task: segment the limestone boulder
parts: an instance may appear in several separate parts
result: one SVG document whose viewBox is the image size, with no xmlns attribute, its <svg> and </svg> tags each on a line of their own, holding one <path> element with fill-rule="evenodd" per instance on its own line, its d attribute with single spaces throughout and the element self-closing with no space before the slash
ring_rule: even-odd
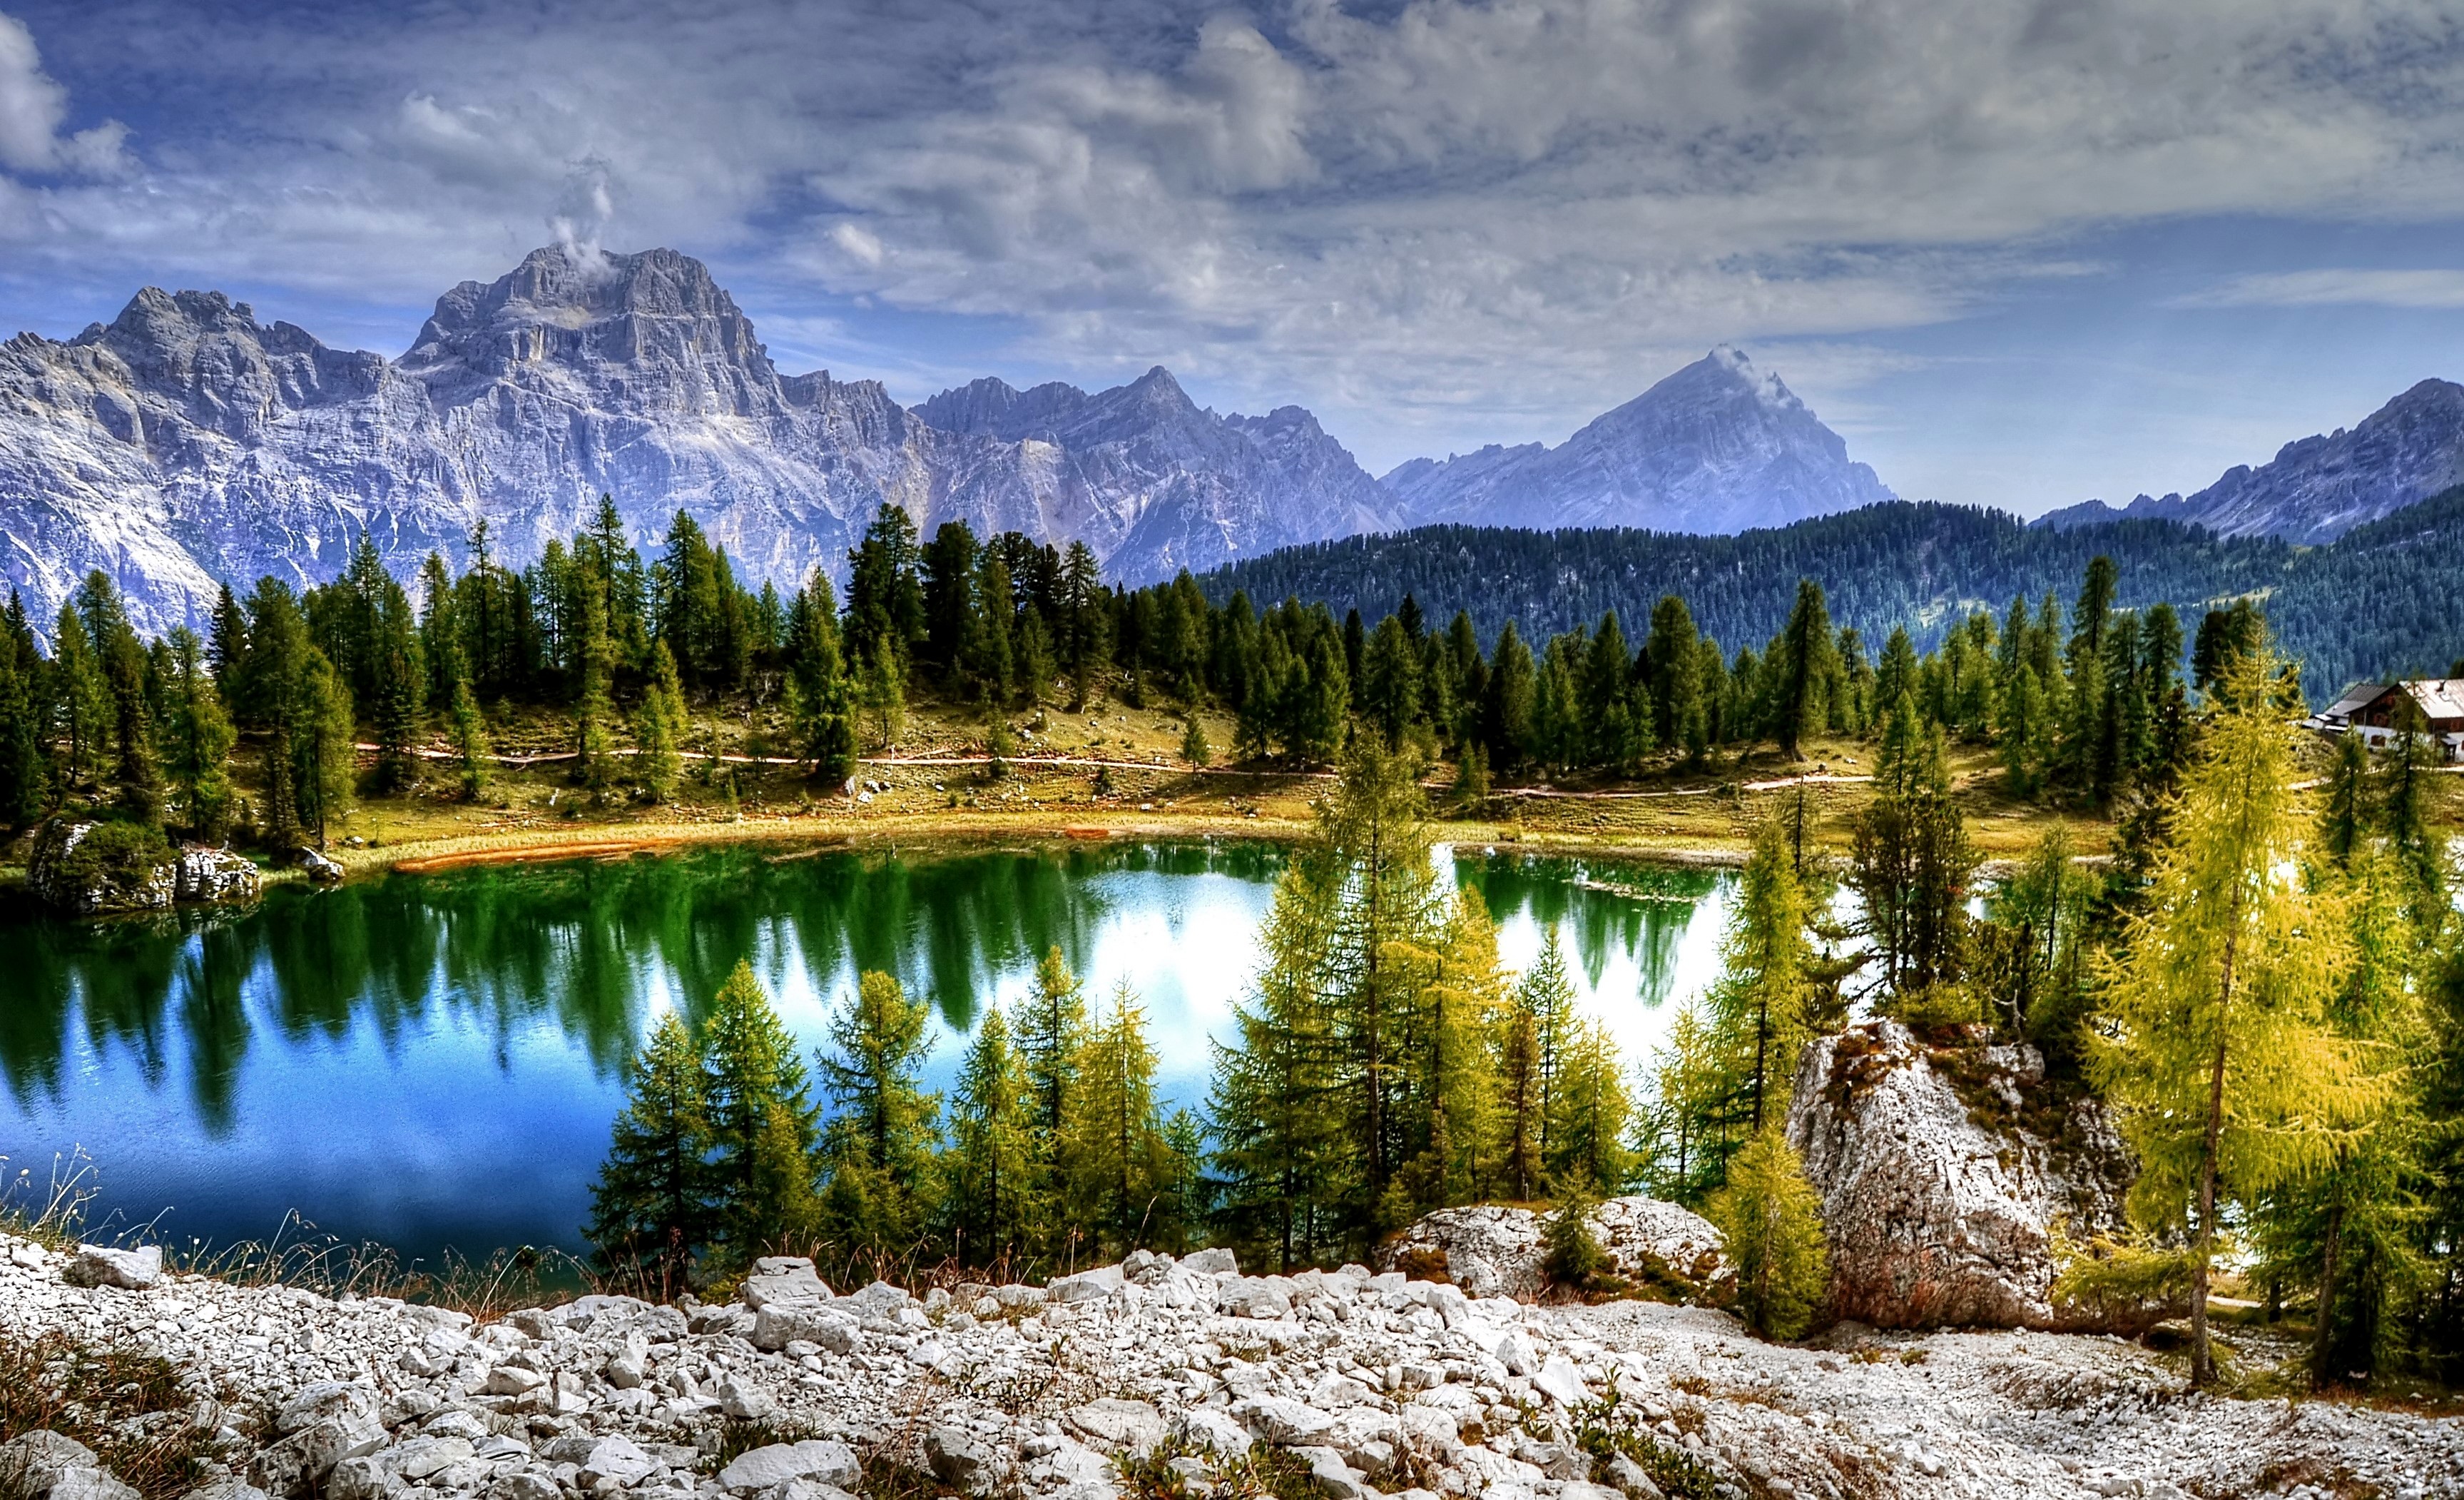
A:
<svg viewBox="0 0 2464 1500">
<path fill-rule="evenodd" d="M 1800 1069 L 1786 1132 L 1821 1197 L 1833 1270 L 1829 1314 L 1880 1327 L 1981 1326 L 2137 1334 L 2170 1313 L 2168 1308 L 2069 1308 L 2053 1302 L 2053 1232 L 2061 1223 L 2075 1238 L 2119 1229 L 2131 1170 L 2126 1152 L 2100 1105 L 2088 1098 L 2065 1100 L 2046 1087 L 2042 1055 L 2027 1046 L 1929 1045 L 1894 1021 L 1879 1021 L 1813 1043 Z"/>
<path fill-rule="evenodd" d="M 60 911 L 84 915 L 166 910 L 175 902 L 177 865 L 158 829 L 131 822 L 80 820 L 59 817 L 43 824 L 34 839 L 28 869 L 28 887 L 38 897 Z"/>
<path fill-rule="evenodd" d="M 147 1290 L 157 1285 L 162 1279 L 162 1253 L 159 1246 L 147 1246 L 125 1249 L 81 1244 L 61 1275 L 71 1285 L 92 1288 L 108 1286 L 130 1290 Z"/>
<path fill-rule="evenodd" d="M 174 900 L 183 903 L 227 903 L 256 899 L 262 889 L 262 873 L 253 862 L 227 849 L 203 847 L 183 848 L 174 860 Z"/>
<path fill-rule="evenodd" d="M 1437 1211 L 1421 1218 L 1381 1250 L 1380 1268 L 1418 1277 L 1442 1277 L 1470 1297 L 1501 1296 L 1532 1302 L 1549 1290 L 1549 1280 L 1543 1265 L 1548 1214 L 1510 1206 L 1480 1204 Z M 1731 1279 L 1717 1228 L 1686 1208 L 1646 1197 L 1631 1196 L 1606 1200 L 1591 1214 L 1590 1224 L 1617 1276 L 1640 1290 L 1672 1300 L 1722 1300 Z"/>
</svg>

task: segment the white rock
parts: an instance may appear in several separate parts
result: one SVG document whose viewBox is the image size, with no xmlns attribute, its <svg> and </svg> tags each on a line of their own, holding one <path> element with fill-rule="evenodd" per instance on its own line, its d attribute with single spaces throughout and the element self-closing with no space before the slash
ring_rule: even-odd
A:
<svg viewBox="0 0 2464 1500">
<path fill-rule="evenodd" d="M 1109 1297 L 1122 1290 L 1126 1278 L 1122 1266 L 1114 1265 L 1093 1268 L 1051 1281 L 1046 1290 L 1049 1300 L 1066 1305 Z"/>
<path fill-rule="evenodd" d="M 853 1451 L 844 1442 L 808 1440 L 756 1448 L 738 1456 L 720 1471 L 716 1479 L 720 1488 L 738 1493 L 757 1492 L 800 1477 L 845 1489 L 857 1483 L 861 1470 Z"/>
<path fill-rule="evenodd" d="M 1536 1373 L 1530 1375 L 1532 1387 L 1562 1405 L 1570 1408 L 1578 1405 L 1589 1399 L 1580 1371 L 1572 1363 L 1560 1356 L 1551 1355 Z"/>
<path fill-rule="evenodd" d="M 1064 1421 L 1095 1446 L 1143 1456 L 1161 1442 L 1166 1432 L 1165 1421 L 1154 1405 L 1144 1401 L 1108 1397 L 1068 1410 Z"/>
<path fill-rule="evenodd" d="M 147 1290 L 157 1285 L 162 1279 L 162 1251 L 158 1246 L 144 1246 L 129 1250 L 81 1244 L 61 1275 L 68 1284 L 84 1287 L 108 1286 L 129 1290 Z"/>
<path fill-rule="evenodd" d="M 1255 1438 L 1276 1445 L 1292 1446 L 1317 1442 L 1333 1428 L 1333 1417 L 1292 1399 L 1277 1397 L 1254 1397 L 1236 1402 L 1230 1410 L 1234 1419 L 1242 1423 Z"/>
<path fill-rule="evenodd" d="M 659 1467 L 659 1463 L 629 1439 L 617 1436 L 603 1439 L 593 1445 L 580 1466 L 579 1480 L 585 1485 L 604 1477 L 621 1487 L 630 1487 Z"/>
<path fill-rule="evenodd" d="M 1528 1377 L 1535 1373 L 1539 1366 L 1539 1361 L 1529 1338 L 1519 1330 L 1507 1332 L 1490 1349 L 1495 1358 L 1512 1375 Z"/>
</svg>

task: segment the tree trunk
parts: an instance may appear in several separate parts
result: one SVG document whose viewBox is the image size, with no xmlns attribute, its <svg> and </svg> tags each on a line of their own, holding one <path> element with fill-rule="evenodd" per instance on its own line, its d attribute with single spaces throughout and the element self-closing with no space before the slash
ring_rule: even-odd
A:
<svg viewBox="0 0 2464 1500">
<path fill-rule="evenodd" d="M 2310 1358 L 2310 1383 L 2313 1391 L 2323 1390 L 2330 1382 L 2330 1368 L 2334 1301 L 2337 1288 L 2343 1206 L 2340 1199 L 2330 1206 L 2316 1301 Z"/>
<path fill-rule="evenodd" d="M 2216 1185 L 2227 1047 L 2220 1005 L 2219 1034 L 2212 1066 L 2201 1172 L 2199 1207 L 2200 1219 L 2191 1294 L 2192 1384 L 2201 1387 L 2212 1382 L 2215 1375 L 2209 1340 L 2207 1309 L 2214 1235 Z M 2225 964 L 2225 990 L 2229 1005 L 2232 961 L 2230 944 Z"/>
</svg>

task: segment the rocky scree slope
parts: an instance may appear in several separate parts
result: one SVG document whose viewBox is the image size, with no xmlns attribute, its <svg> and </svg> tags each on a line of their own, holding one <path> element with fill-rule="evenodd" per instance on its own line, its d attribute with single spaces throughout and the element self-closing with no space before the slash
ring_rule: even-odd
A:
<svg viewBox="0 0 2464 1500">
<path fill-rule="evenodd" d="M 1722 533 L 1773 526 L 1895 498 L 1868 466 L 1849 460 L 1845 445 L 1774 375 L 1760 370 L 1739 350 L 1719 348 L 1588 425 L 1553 450 L 1538 444 L 1490 448 L 1444 460 L 1415 459 L 1383 476 L 1413 525 L 1442 522 L 1539 528 L 1624 526 L 1698 533 Z"/>
<path fill-rule="evenodd" d="M 200 621 L 219 581 L 244 587 L 268 572 L 304 584 L 333 577 L 364 532 L 404 574 L 431 547 L 461 562 L 477 523 L 489 523 L 497 560 L 520 566 L 612 495 L 637 545 L 655 545 L 677 508 L 691 513 L 751 578 L 793 587 L 815 565 L 834 569 L 882 502 L 903 506 L 926 534 L 947 519 L 1091 546 L 1115 576 L 1138 582 L 1388 521 L 1383 493 L 1304 411 L 1229 419 L 1198 409 L 1164 371 L 1093 397 L 1063 386 L 1031 392 L 1056 419 L 1040 427 L 969 421 L 956 392 L 911 413 L 875 384 L 776 369 L 750 321 L 697 259 L 668 250 L 609 255 L 545 247 L 497 280 L 451 289 L 401 361 L 337 349 L 217 293 L 141 291 L 117 319 L 61 342 L 23 334 L 0 346 L 0 525 L 6 574 L 46 624 L 77 579 L 99 566 L 126 587 L 142 629 Z"/>
<path fill-rule="evenodd" d="M 1252 1450 L 1277 1451 L 1329 1500 L 1460 1495 L 1497 1500 L 1636 1500 L 1669 1492 L 1737 1497 L 1947 1495 L 2051 1496 L 2376 1492 L 2403 1500 L 2464 1494 L 2464 1434 L 2455 1423 L 2334 1406 L 2189 1396 L 2172 1373 L 2120 1340 L 2042 1334 L 1862 1335 L 1827 1350 L 1762 1345 L 1718 1312 L 1643 1302 L 1544 1309 L 1366 1268 L 1245 1277 L 1223 1250 L 1132 1259 L 1040 1287 L 960 1286 L 917 1298 L 886 1284 L 837 1296 L 801 1260 L 763 1261 L 737 1304 L 666 1307 L 600 1295 L 480 1325 L 440 1310 L 165 1275 L 154 1251 L 67 1254 L 10 1239 L 0 1246 L 0 1332 L 50 1331 L 153 1349 L 189 1369 L 228 1474 L 197 1500 L 430 1500 L 472 1495 L 495 1500 L 841 1500 L 892 1465 L 928 1472 L 943 1493 L 1111 1500 L 1124 1491 L 1119 1457 L 1146 1454 L 1199 1497 Z M 26 1500 L 128 1500 L 110 1479 L 57 1453 Z M 1622 1440 L 1605 1462 L 1575 1440 L 1605 1422 Z M 730 1426 L 751 1449 L 715 1461 Z"/>
</svg>

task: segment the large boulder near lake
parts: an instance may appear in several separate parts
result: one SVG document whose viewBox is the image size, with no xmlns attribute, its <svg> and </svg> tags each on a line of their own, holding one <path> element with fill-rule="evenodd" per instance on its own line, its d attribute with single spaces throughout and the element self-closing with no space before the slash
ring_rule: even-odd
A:
<svg viewBox="0 0 2464 1500">
<path fill-rule="evenodd" d="M 1812 1043 L 1800 1068 L 1786 1132 L 1821 1196 L 1832 1266 L 1829 1314 L 1880 1327 L 1983 1326 L 2137 1333 L 2169 1313 L 2166 1307 L 2087 1309 L 2054 1302 L 2054 1236 L 2058 1225 L 2077 1240 L 2119 1229 L 2131 1170 L 2127 1153 L 2099 1102 L 2048 1085 L 2042 1054 L 2032 1046 L 1991 1046 L 1963 1032 L 1947 1045 L 1929 1045 L 1898 1022 L 1879 1020 Z"/>
<path fill-rule="evenodd" d="M 261 873 L 252 862 L 229 850 L 201 847 L 173 849 L 157 827 L 123 820 L 83 820 L 61 817 L 50 820 L 36 832 L 27 880 L 33 893 L 55 908 L 76 915 L 100 915 L 168 910 L 176 903 L 221 903 L 253 899 L 261 893 Z"/>
<path fill-rule="evenodd" d="M 1529 1209 L 1490 1203 L 1439 1210 L 1420 1218 L 1381 1249 L 1381 1268 L 1451 1281 L 1471 1297 L 1501 1296 L 1532 1302 L 1549 1290 L 1544 1238 L 1549 1215 Z M 1635 1196 L 1604 1200 L 1589 1217 L 1594 1235 L 1609 1256 L 1614 1275 L 1672 1301 L 1722 1298 L 1731 1273 L 1722 1254 L 1722 1239 L 1716 1227 L 1688 1209 L 1646 1197 Z"/>
</svg>

